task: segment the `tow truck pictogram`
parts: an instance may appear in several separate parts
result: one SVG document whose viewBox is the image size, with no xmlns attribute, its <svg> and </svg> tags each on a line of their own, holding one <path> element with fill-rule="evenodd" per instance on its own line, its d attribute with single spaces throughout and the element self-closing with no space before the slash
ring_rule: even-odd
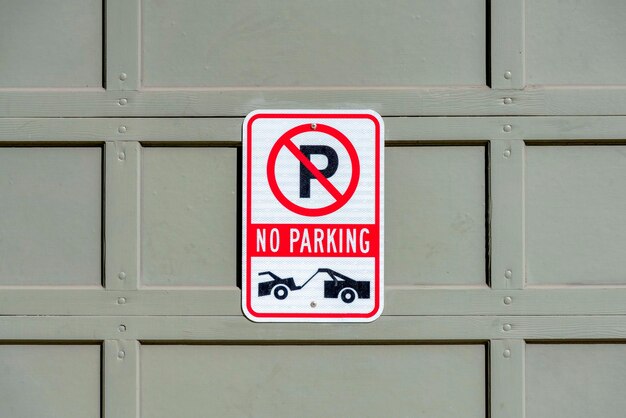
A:
<svg viewBox="0 0 626 418">
<path fill-rule="evenodd" d="M 273 293 L 274 297 L 279 300 L 286 299 L 290 291 L 296 291 L 304 288 L 318 273 L 325 273 L 329 275 L 332 280 L 324 280 L 324 298 L 331 299 L 341 298 L 344 303 L 351 303 L 358 298 L 365 299 L 370 299 L 370 282 L 355 280 L 329 268 L 319 268 L 307 281 L 300 286 L 296 285 L 293 277 L 282 278 L 270 271 L 259 272 L 259 276 L 268 274 L 273 280 L 259 283 L 258 292 L 258 297 L 267 296 Z"/>
</svg>

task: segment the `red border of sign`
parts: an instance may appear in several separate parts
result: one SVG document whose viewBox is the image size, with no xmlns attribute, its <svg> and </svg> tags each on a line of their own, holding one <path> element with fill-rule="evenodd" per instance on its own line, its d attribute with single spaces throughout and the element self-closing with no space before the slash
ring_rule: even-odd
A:
<svg viewBox="0 0 626 418">
<path fill-rule="evenodd" d="M 381 194 L 380 171 L 381 126 L 379 120 L 373 115 L 365 113 L 357 113 L 353 114 L 345 113 L 328 114 L 318 113 L 286 113 L 282 114 L 272 113 L 256 113 L 247 120 L 246 167 L 246 240 L 248 241 L 251 222 L 251 203 L 252 157 L 251 153 L 252 133 L 252 126 L 255 121 L 262 118 L 271 119 L 304 119 L 308 118 L 323 119 L 367 119 L 373 121 L 375 128 L 375 188 L 376 192 L 375 201 L 375 227 L 380 231 L 380 200 Z M 257 318 L 357 318 L 368 319 L 377 315 L 381 306 L 380 245 L 378 247 L 378 251 L 375 255 L 375 282 L 374 307 L 372 311 L 368 313 L 280 313 L 255 312 L 252 306 L 251 300 L 252 288 L 252 281 L 250 275 L 251 255 L 247 248 L 248 242 L 241 242 L 246 251 L 246 275 L 245 279 L 246 293 L 246 307 L 249 314 Z"/>
</svg>

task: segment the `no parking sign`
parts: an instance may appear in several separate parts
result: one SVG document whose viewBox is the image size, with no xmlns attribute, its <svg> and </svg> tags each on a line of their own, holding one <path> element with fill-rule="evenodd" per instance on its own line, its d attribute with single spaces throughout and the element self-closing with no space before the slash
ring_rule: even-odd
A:
<svg viewBox="0 0 626 418">
<path fill-rule="evenodd" d="M 251 112 L 244 121 L 243 136 L 242 309 L 249 319 L 260 322 L 369 322 L 381 315 L 383 308 L 383 197 L 384 128 L 382 118 L 374 111 L 357 111 L 266 110 Z"/>
</svg>

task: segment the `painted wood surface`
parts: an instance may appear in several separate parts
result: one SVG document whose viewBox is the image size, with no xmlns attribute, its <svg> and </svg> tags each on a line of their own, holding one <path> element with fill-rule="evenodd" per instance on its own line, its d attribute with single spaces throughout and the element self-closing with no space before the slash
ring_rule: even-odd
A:
<svg viewBox="0 0 626 418">
<path fill-rule="evenodd" d="M 251 3 L 239 0 L 226 2 L 197 0 L 180 3 L 152 0 L 144 0 L 142 7 L 142 78 L 144 86 L 152 88 L 174 87 L 181 88 L 245 88 L 266 87 L 287 88 L 310 87 L 370 87 L 449 85 L 486 85 L 485 0 L 441 1 L 434 2 L 427 0 L 393 0 L 385 2 L 350 0 L 341 1 L 323 0 L 312 3 L 305 0 L 285 0 Z"/>
<path fill-rule="evenodd" d="M 626 140 L 622 2 L 503 0 L 359 2 L 355 1 L 164 2 L 155 0 L 49 1 L 0 2 L 0 364 L 0 416 L 99 416 L 111 418 L 143 416 L 207 416 L 211 405 L 223 416 L 260 415 L 270 407 L 264 401 L 232 404 L 249 382 L 277 382 L 258 393 L 287 394 L 286 401 L 318 416 L 326 415 L 289 391 L 302 374 L 316 381 L 329 377 L 348 388 L 349 399 L 359 402 L 358 389 L 372 390 L 367 375 L 391 389 L 364 406 L 364 415 L 534 417 L 619 416 L 622 344 L 626 337 L 626 281 L 622 272 L 622 149 Z M 387 284 L 384 316 L 369 325 L 253 324 L 241 317 L 237 262 L 238 163 L 242 118 L 253 109 L 373 109 L 385 117 L 387 145 Z M 247 382 L 231 370 L 262 357 L 263 366 L 246 370 Z M 337 393 L 317 385 L 308 401 Z M 211 388 L 212 404 L 188 387 Z M 300 353 L 312 354 L 299 364 Z"/>
<path fill-rule="evenodd" d="M 103 9 L 102 2 L 98 0 L 50 0 L 44 1 L 32 0 L 10 1 L 0 3 L 0 89 L 45 88 L 68 89 L 103 88 Z"/>
<path fill-rule="evenodd" d="M 0 252 L 2 259 L 0 266 L 0 286 L 52 286 L 75 285 L 100 287 L 102 280 L 101 274 L 102 246 L 102 211 L 101 207 L 102 191 L 102 149 L 98 147 L 2 147 L 0 152 Z"/>
<path fill-rule="evenodd" d="M 182 414 L 187 417 L 205 417 L 207 411 L 220 416 L 233 416 L 251 411 L 258 417 L 280 417 L 347 416 L 380 417 L 389 414 L 417 417 L 484 417 L 486 411 L 485 398 L 485 346 L 480 344 L 468 345 L 288 345 L 142 345 L 141 350 L 141 417 L 168 417 Z"/>
</svg>

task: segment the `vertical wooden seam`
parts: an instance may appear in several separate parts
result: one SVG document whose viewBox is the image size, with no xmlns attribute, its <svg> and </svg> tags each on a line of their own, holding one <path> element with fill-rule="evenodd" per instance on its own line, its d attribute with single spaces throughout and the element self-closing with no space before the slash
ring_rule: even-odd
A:
<svg viewBox="0 0 626 418">
<path fill-rule="evenodd" d="M 138 90 L 140 86 L 140 47 L 140 6 L 141 0 L 106 0 L 105 30 L 106 62 L 106 90 Z"/>
<path fill-rule="evenodd" d="M 103 385 L 102 418 L 139 418 L 139 342 L 135 340 L 105 340 L 103 346 L 104 350 L 103 357 L 103 375 L 102 379 Z"/>
<path fill-rule="evenodd" d="M 525 145 L 523 139 L 503 139 L 490 141 L 490 194 L 489 199 L 491 219 L 490 224 L 490 246 L 491 286 L 495 289 L 524 289 L 525 277 L 525 240 L 524 163 Z"/>
<path fill-rule="evenodd" d="M 524 418 L 525 414 L 525 340 L 490 340 L 490 406 L 490 418 Z"/>
<path fill-rule="evenodd" d="M 524 0 L 492 0 L 490 4 L 491 34 L 490 44 L 491 60 L 491 86 L 495 89 L 523 89 L 526 83 L 525 78 L 525 9 Z"/>
<path fill-rule="evenodd" d="M 105 284 L 106 290 L 134 290 L 138 289 L 140 270 L 140 251 L 139 247 L 140 233 L 140 208 L 139 201 L 140 186 L 139 182 L 140 172 L 141 145 L 136 141 L 108 141 L 105 145 Z"/>
</svg>

